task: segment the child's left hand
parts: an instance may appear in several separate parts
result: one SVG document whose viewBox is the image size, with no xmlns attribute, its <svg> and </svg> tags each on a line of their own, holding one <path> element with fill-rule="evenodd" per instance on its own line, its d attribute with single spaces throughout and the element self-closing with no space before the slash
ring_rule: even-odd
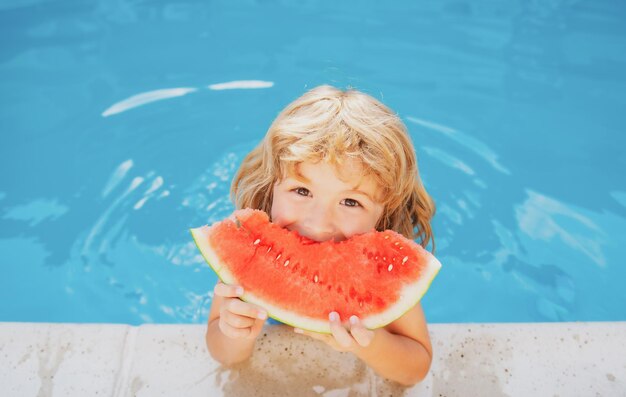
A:
<svg viewBox="0 0 626 397">
<path fill-rule="evenodd" d="M 329 316 L 330 324 L 331 334 L 326 334 L 308 331 L 298 328 L 294 328 L 295 332 L 309 336 L 313 338 L 324 342 L 336 350 L 344 352 L 348 351 L 353 352 L 360 348 L 364 348 L 370 345 L 375 335 L 374 331 L 366 329 L 357 316 L 351 316 L 348 330 L 341 324 L 341 320 L 337 312 L 331 312 Z"/>
</svg>

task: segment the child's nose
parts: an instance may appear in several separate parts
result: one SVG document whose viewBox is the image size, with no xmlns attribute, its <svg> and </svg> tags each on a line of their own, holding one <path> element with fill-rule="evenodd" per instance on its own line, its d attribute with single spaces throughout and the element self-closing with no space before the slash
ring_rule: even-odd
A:
<svg viewBox="0 0 626 397">
<path fill-rule="evenodd" d="M 310 210 L 306 217 L 306 221 L 304 224 L 304 232 L 305 236 L 316 241 L 325 241 L 333 238 L 335 229 L 333 221 L 332 211 L 321 205 L 318 205 Z"/>
</svg>

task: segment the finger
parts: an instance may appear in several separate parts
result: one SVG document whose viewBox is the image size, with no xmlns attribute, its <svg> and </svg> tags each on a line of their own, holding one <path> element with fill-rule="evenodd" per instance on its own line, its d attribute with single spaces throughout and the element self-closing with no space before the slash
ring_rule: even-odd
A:
<svg viewBox="0 0 626 397">
<path fill-rule="evenodd" d="M 214 288 L 214 294 L 219 296 L 226 297 L 238 297 L 242 296 L 244 291 L 242 286 L 234 285 L 227 285 L 219 281 Z"/>
<path fill-rule="evenodd" d="M 353 337 L 360 346 L 365 347 L 369 346 L 372 341 L 374 336 L 374 332 L 365 328 L 358 317 L 354 315 L 350 317 L 350 321 L 351 325 L 350 332 Z"/>
<path fill-rule="evenodd" d="M 331 312 L 329 315 L 331 333 L 339 345 L 345 348 L 347 348 L 351 346 L 353 342 L 353 338 L 348 332 L 341 324 L 339 314 L 336 312 Z"/>
<path fill-rule="evenodd" d="M 229 325 L 234 328 L 249 328 L 253 326 L 257 320 L 253 318 L 248 317 L 235 314 L 229 311 L 225 311 L 225 312 L 221 314 L 221 319 Z"/>
<path fill-rule="evenodd" d="M 251 332 L 250 333 L 249 338 L 256 338 L 256 336 L 260 334 L 263 328 L 265 321 L 263 321 L 257 320 L 251 328 Z"/>
<path fill-rule="evenodd" d="M 263 320 L 267 319 L 267 312 L 261 308 L 255 305 L 242 301 L 238 299 L 231 299 L 224 303 L 223 307 L 228 311 L 238 315 Z"/>
<path fill-rule="evenodd" d="M 219 327 L 221 332 L 225 335 L 231 338 L 235 339 L 239 339 L 248 338 L 251 333 L 251 328 L 235 328 L 223 321 L 219 321 Z"/>
</svg>

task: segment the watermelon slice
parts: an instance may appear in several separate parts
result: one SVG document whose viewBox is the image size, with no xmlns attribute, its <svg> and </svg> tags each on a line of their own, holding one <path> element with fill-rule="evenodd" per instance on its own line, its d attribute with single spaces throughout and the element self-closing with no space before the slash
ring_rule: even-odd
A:
<svg viewBox="0 0 626 397">
<path fill-rule="evenodd" d="M 415 305 L 427 290 L 441 266 L 438 260 L 416 243 L 395 232 L 388 230 L 381 232 L 373 231 L 339 242 L 316 242 L 271 223 L 267 214 L 261 211 L 247 209 L 235 211 L 234 218 L 190 230 L 195 242 L 205 259 L 225 284 L 240 285 L 244 288 L 243 300 L 264 307 L 270 316 L 291 326 L 322 333 L 330 333 L 328 316 L 331 311 L 337 311 L 343 321 L 353 315 L 358 315 L 365 327 L 372 329 L 384 326 L 400 317 Z"/>
</svg>

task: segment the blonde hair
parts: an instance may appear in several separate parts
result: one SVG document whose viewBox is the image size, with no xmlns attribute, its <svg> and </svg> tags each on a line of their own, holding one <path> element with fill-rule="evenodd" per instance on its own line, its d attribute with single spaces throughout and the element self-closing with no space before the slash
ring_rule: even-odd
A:
<svg viewBox="0 0 626 397">
<path fill-rule="evenodd" d="M 414 149 L 406 128 L 398 116 L 375 98 L 353 89 L 343 91 L 331 86 L 323 85 L 310 90 L 287 106 L 275 119 L 261 143 L 246 156 L 233 180 L 231 193 L 237 208 L 253 208 L 271 212 L 273 185 L 286 176 L 295 174 L 298 163 L 325 161 L 339 169 L 344 160 L 357 160 L 363 167 L 367 176 L 372 178 L 381 189 L 379 200 L 384 209 L 376 227 L 377 230 L 391 229 L 411 239 L 417 239 L 425 248 L 431 240 L 433 252 L 435 245 L 430 223 L 435 211 L 434 203 L 426 191 L 420 179 Z"/>
</svg>

